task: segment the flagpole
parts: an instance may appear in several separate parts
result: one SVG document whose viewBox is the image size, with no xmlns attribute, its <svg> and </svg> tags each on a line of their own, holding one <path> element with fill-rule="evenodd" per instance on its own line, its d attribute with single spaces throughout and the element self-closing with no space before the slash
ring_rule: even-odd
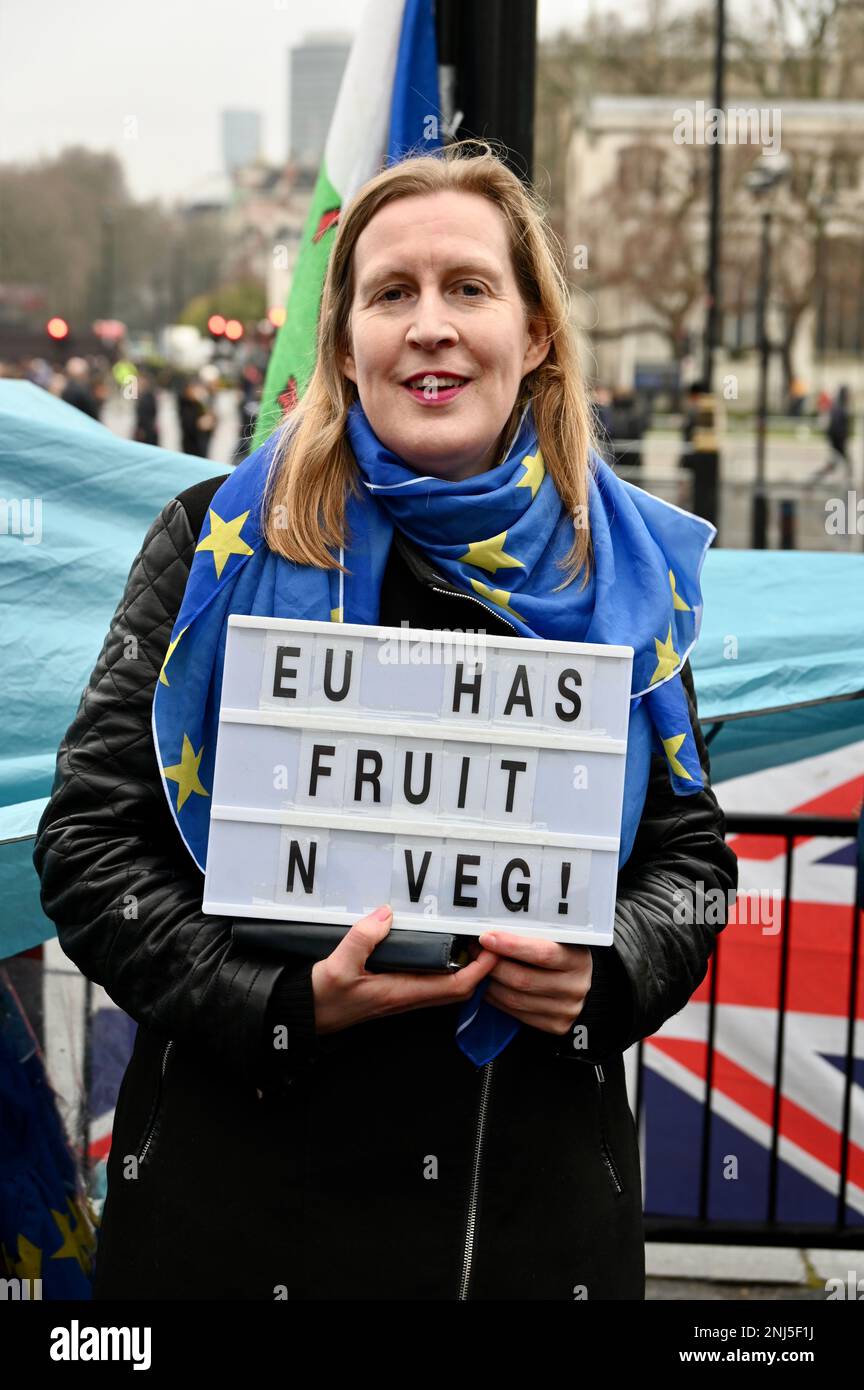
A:
<svg viewBox="0 0 864 1390">
<path fill-rule="evenodd" d="M 449 122 L 455 114 L 460 120 L 448 139 L 488 138 L 505 145 L 504 161 L 526 183 L 532 182 L 535 107 L 537 0 L 438 0 L 436 7 L 436 35 L 439 53 L 439 69 L 443 67 L 448 85 L 440 84 L 445 117 Z M 451 111 L 445 105 L 449 96 Z"/>
</svg>

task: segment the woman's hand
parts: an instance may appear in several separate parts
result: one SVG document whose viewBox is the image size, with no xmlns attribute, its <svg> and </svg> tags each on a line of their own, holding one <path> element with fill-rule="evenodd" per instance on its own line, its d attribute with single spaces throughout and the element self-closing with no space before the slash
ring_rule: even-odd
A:
<svg viewBox="0 0 864 1390">
<path fill-rule="evenodd" d="M 385 906 L 359 920 L 349 930 L 332 953 L 314 965 L 311 975 L 315 1007 L 316 1033 L 323 1034 L 338 1031 L 368 1019 L 418 1008 L 462 1002 L 471 996 L 479 983 L 495 965 L 497 958 L 494 953 L 481 950 L 470 964 L 452 973 L 431 975 L 393 972 L 372 973 L 365 970 L 366 959 L 389 932 L 392 924 L 392 910 Z"/>
<path fill-rule="evenodd" d="M 581 1012 L 583 1001 L 591 986 L 593 959 L 589 946 L 567 945 L 536 937 L 527 937 L 497 930 L 479 935 L 479 950 L 493 950 L 498 962 L 491 971 L 484 999 L 522 1022 L 546 1032 L 563 1035 L 570 1031 Z"/>
</svg>

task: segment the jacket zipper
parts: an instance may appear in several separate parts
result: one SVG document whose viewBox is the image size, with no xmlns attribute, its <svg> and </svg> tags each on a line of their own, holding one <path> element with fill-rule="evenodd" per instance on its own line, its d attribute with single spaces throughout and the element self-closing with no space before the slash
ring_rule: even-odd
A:
<svg viewBox="0 0 864 1390">
<path fill-rule="evenodd" d="M 163 1085 L 169 1052 L 173 1046 L 173 1040 L 168 1040 L 163 1050 L 158 1095 L 155 1109 L 150 1127 L 138 1158 L 138 1164 L 142 1163 L 151 1144 L 155 1131 L 161 1106 Z"/>
<path fill-rule="evenodd" d="M 494 1059 L 484 1065 L 484 1072 L 479 1105 L 475 1137 L 474 1158 L 466 1228 L 459 1296 L 459 1300 L 467 1300 L 473 1254 L 475 1230 L 485 1123 L 494 1065 Z"/>
<path fill-rule="evenodd" d="M 467 1301 L 474 1247 L 485 1124 L 495 1059 L 485 1064 L 478 1110 L 471 1184 L 467 1216 L 459 1299 Z M 432 590 L 448 597 L 465 599 L 476 604 L 516 632 L 515 626 L 505 618 L 471 595 L 454 590 L 447 590 L 430 583 Z"/>
<path fill-rule="evenodd" d="M 507 624 L 515 633 L 517 630 L 511 622 L 490 608 L 480 600 L 475 598 L 471 595 L 452 589 L 443 589 L 429 583 L 429 587 L 434 591 L 443 595 L 456 598 L 462 598 L 475 603 L 492 616 Z"/>
<path fill-rule="evenodd" d="M 469 1205 L 468 1228 L 466 1232 L 465 1255 L 460 1299 L 466 1299 L 471 1257 L 473 1250 L 474 1227 L 476 1212 L 476 1198 L 479 1185 L 479 1166 L 482 1150 L 483 1126 L 492 1063 L 484 1081 L 484 1087 L 481 1097 L 475 1153 L 475 1165 L 472 1183 L 471 1201 Z M 606 1082 L 601 1065 L 595 1064 L 600 1108 L 601 1155 L 617 1194 L 623 1194 L 623 1187 L 606 1139 L 603 1117 L 605 1109 L 603 1086 Z M 516 631 L 514 625 L 479 600 L 470 595 L 451 590 L 445 590 L 430 584 L 435 592 L 467 599 L 489 612 Z"/>
<path fill-rule="evenodd" d="M 623 1191 L 623 1186 L 613 1160 L 606 1138 L 604 1124 L 605 1103 L 603 1087 L 605 1083 L 605 1078 L 601 1065 L 596 1064 L 594 1069 L 597 1079 L 600 1113 L 601 1153 L 603 1161 L 608 1171 L 616 1191 L 620 1195 Z"/>
</svg>

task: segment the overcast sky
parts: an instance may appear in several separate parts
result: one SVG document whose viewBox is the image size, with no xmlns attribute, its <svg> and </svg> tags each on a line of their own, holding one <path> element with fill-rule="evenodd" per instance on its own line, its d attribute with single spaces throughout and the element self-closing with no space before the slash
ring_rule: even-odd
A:
<svg viewBox="0 0 864 1390">
<path fill-rule="evenodd" d="M 68 143 L 119 153 L 132 194 L 138 198 L 187 196 L 221 170 L 220 112 L 225 106 L 255 109 L 262 112 L 264 155 L 274 163 L 285 157 L 287 137 L 287 51 L 310 30 L 354 32 L 364 9 L 362 0 L 154 0 L 128 5 L 119 0 L 0 0 L 0 162 L 56 155 Z M 542 36 L 579 25 L 587 10 L 644 13 L 644 0 L 539 0 L 539 28 Z"/>
</svg>

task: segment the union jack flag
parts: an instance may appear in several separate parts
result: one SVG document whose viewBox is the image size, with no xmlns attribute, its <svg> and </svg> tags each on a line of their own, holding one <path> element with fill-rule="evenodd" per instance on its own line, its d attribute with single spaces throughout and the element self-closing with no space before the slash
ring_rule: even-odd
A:
<svg viewBox="0 0 864 1390">
<path fill-rule="evenodd" d="M 793 841 L 791 893 L 788 922 L 788 970 L 779 1113 L 776 1221 L 834 1223 L 840 1189 L 843 1110 L 855 908 L 855 843 L 834 838 L 798 837 Z M 780 928 L 785 872 L 785 842 L 776 836 L 729 835 L 739 860 L 739 893 L 710 968 L 717 971 L 707 1218 L 712 1220 L 763 1221 L 767 1218 L 783 932 Z M 711 980 L 709 973 L 689 1004 L 643 1044 L 643 1096 L 641 1134 L 646 1215 L 692 1217 L 699 1215 L 700 1164 Z M 859 816 L 864 788 L 864 745 L 863 741 L 822 755 L 716 784 L 715 791 L 724 810 Z M 845 1220 L 850 1225 L 864 1225 L 864 969 L 864 949 L 858 967 Z M 631 1102 L 634 1098 L 635 1047 L 627 1055 Z"/>
</svg>

